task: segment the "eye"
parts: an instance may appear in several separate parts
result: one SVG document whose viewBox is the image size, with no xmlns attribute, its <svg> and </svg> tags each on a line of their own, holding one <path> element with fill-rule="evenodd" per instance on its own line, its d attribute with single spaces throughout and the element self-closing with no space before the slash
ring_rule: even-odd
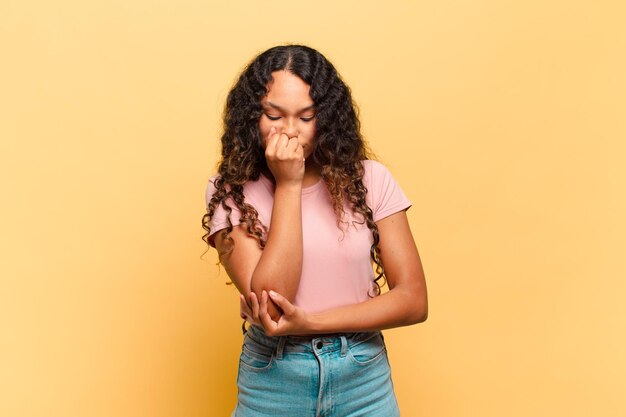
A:
<svg viewBox="0 0 626 417">
<path fill-rule="evenodd" d="M 280 119 L 282 117 L 278 116 L 271 116 L 266 113 L 265 116 L 270 120 L 275 121 Z"/>
<path fill-rule="evenodd" d="M 312 116 L 310 117 L 302 117 L 301 120 L 305 122 L 311 122 L 315 117 L 316 116 Z"/>
</svg>

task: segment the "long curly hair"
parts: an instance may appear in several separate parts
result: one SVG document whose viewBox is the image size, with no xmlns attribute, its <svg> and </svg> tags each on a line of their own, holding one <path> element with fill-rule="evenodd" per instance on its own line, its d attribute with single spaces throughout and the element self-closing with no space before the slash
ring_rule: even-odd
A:
<svg viewBox="0 0 626 417">
<path fill-rule="evenodd" d="M 259 221 L 257 210 L 245 201 L 243 190 L 245 182 L 257 180 L 266 166 L 262 141 L 259 129 L 259 120 L 263 112 L 261 100 L 268 92 L 267 83 L 272 80 L 272 72 L 284 70 L 296 75 L 310 86 L 310 96 L 314 103 L 316 130 L 316 145 L 312 157 L 314 162 L 321 167 L 321 175 L 330 194 L 339 229 L 344 221 L 344 203 L 360 216 L 372 233 L 373 241 L 370 250 L 370 256 L 375 268 L 375 294 L 379 294 L 386 281 L 380 256 L 378 227 L 373 220 L 372 210 L 366 203 L 367 190 L 362 181 L 364 171 L 362 161 L 370 158 L 371 154 L 362 138 L 356 106 L 352 99 L 350 90 L 331 63 L 318 51 L 304 45 L 285 45 L 271 48 L 254 58 L 246 67 L 228 94 L 223 115 L 224 132 L 221 137 L 222 152 L 214 185 L 216 189 L 207 206 L 207 211 L 202 218 L 202 226 L 206 233 L 201 238 L 210 246 L 211 231 L 210 222 L 219 204 L 227 211 L 229 225 L 220 232 L 225 244 L 225 250 L 218 254 L 219 258 L 231 251 L 234 243 L 229 236 L 233 229 L 230 204 L 234 204 L 241 214 L 240 223 L 246 227 L 248 234 L 256 238 L 261 249 L 265 247 L 267 227 Z"/>
</svg>

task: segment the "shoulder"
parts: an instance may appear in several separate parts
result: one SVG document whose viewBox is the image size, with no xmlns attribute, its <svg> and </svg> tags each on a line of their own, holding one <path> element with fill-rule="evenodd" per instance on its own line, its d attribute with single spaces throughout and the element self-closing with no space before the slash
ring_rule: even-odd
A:
<svg viewBox="0 0 626 417">
<path fill-rule="evenodd" d="M 248 200 L 259 203 L 263 203 L 267 200 L 271 200 L 273 195 L 272 185 L 270 180 L 262 176 L 259 179 L 246 181 L 243 185 L 243 196 Z M 209 178 L 206 188 L 206 199 L 207 205 L 215 196 L 220 201 L 225 198 L 229 201 L 232 201 L 232 196 L 227 195 L 231 189 L 230 185 L 223 181 L 221 175 L 217 174 Z"/>
<path fill-rule="evenodd" d="M 217 184 L 216 186 L 216 181 L 218 181 L 221 177 L 220 175 L 216 174 L 209 178 L 207 185 L 206 184 L 205 194 L 207 205 L 213 196 L 216 192 L 218 188 Z"/>
<path fill-rule="evenodd" d="M 364 159 L 364 160 L 360 162 L 363 164 L 363 169 L 365 169 L 365 172 L 373 172 L 384 171 L 388 171 L 386 167 L 382 164 L 379 162 L 372 159 Z"/>
<path fill-rule="evenodd" d="M 219 174 L 215 174 L 209 178 L 207 186 L 207 192 L 209 189 L 213 191 L 216 189 L 215 183 L 220 177 L 220 175 Z"/>
<path fill-rule="evenodd" d="M 411 205 L 411 203 L 387 167 L 378 161 L 369 160 L 362 161 L 364 169 L 363 178 L 363 184 L 367 190 L 366 200 L 373 212 L 373 220 L 377 221 L 398 211 L 408 209 Z"/>
<path fill-rule="evenodd" d="M 388 168 L 382 163 L 375 160 L 363 160 L 362 163 L 364 170 L 363 177 L 363 181 L 364 185 L 371 185 L 383 183 L 393 179 L 393 176 Z"/>
</svg>

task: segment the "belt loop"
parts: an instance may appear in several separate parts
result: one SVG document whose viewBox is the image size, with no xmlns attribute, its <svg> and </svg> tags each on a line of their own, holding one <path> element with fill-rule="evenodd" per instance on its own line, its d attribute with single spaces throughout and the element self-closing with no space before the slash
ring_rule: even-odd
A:
<svg viewBox="0 0 626 417">
<path fill-rule="evenodd" d="M 341 357 L 345 357 L 347 352 L 348 346 L 347 340 L 345 335 L 343 334 L 340 336 L 341 340 Z"/>
<path fill-rule="evenodd" d="M 278 343 L 276 353 L 276 359 L 281 360 L 283 356 L 283 352 L 285 343 L 286 341 L 286 336 L 281 336 L 278 341 Z"/>
</svg>

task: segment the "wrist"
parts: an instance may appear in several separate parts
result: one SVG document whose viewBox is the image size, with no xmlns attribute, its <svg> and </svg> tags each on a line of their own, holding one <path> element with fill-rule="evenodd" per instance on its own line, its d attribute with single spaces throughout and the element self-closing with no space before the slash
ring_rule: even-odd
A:
<svg viewBox="0 0 626 417">
<path fill-rule="evenodd" d="M 302 188 L 302 180 L 284 179 L 281 180 L 277 179 L 276 182 L 276 190 L 280 190 L 296 192 L 301 192 Z"/>
<path fill-rule="evenodd" d="M 305 324 L 305 326 L 307 333 L 312 334 L 324 333 L 328 332 L 324 330 L 320 314 L 307 314 Z"/>
</svg>

